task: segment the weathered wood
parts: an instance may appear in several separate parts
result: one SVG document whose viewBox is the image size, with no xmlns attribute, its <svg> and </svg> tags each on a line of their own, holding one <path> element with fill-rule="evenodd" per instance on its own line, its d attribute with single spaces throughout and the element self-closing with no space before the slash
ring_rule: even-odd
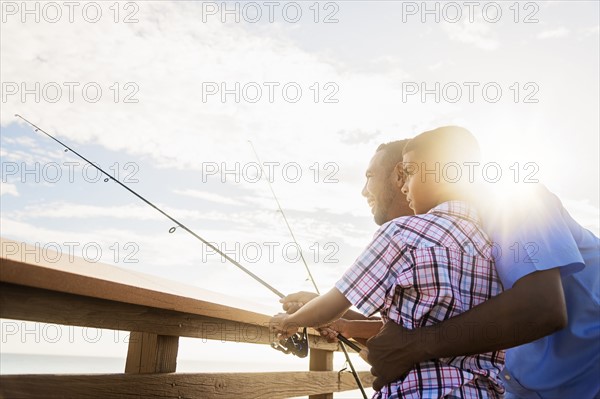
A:
<svg viewBox="0 0 600 399">
<path fill-rule="evenodd" d="M 269 321 L 270 316 L 264 313 L 264 307 L 241 298 L 236 298 L 158 277 L 96 262 L 92 263 L 82 258 L 52 251 L 53 246 L 31 245 L 6 239 L 0 237 L 0 281 L 10 283 L 99 298 L 169 310 L 174 310 L 235 321 L 262 324 Z"/>
<path fill-rule="evenodd" d="M 315 349 L 310 351 L 309 364 L 309 371 L 333 371 L 333 352 Z M 315 395 L 310 395 L 308 399 L 333 399 L 333 390 L 332 392 L 319 394 Z"/>
<path fill-rule="evenodd" d="M 43 289 L 0 283 L 0 318 L 23 320 L 126 331 L 135 331 L 151 333 L 159 335 L 189 337 L 225 341 L 264 344 L 270 344 L 274 338 L 266 325 L 258 325 L 233 321 L 187 313 L 129 304 L 78 295 L 55 292 Z M 309 347 L 317 349 L 338 350 L 337 344 L 331 344 L 319 336 L 309 334 Z"/>
<path fill-rule="evenodd" d="M 306 395 L 313 395 L 325 392 L 337 392 L 355 389 L 355 383 L 351 375 L 345 373 L 339 374 L 335 371 L 307 372 L 242 373 L 188 374 L 184 373 L 162 374 L 111 374 L 89 375 L 8 375 L 0 376 L 0 394 L 7 398 L 43 398 L 47 399 L 84 397 L 89 398 L 172 398 L 176 399 L 187 398 L 283 398 Z M 370 385 L 373 378 L 369 372 L 360 372 L 364 385 Z"/>
<path fill-rule="evenodd" d="M 130 337 L 126 362 L 125 372 L 134 374 L 145 373 L 168 373 L 176 371 L 177 357 L 179 337 L 173 336 L 168 336 L 142 332 L 131 332 Z"/>
</svg>

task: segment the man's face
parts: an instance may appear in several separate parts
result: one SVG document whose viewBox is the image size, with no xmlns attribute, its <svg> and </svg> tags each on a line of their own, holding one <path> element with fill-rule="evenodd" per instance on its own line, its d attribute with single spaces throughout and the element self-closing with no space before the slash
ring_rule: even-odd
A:
<svg viewBox="0 0 600 399">
<path fill-rule="evenodd" d="M 412 213 L 408 206 L 405 196 L 401 191 L 402 185 L 402 178 L 398 174 L 398 168 L 385 161 L 385 150 L 377 152 L 372 158 L 366 172 L 366 181 L 361 194 L 367 199 L 376 223 L 380 225 L 398 217 L 412 215 Z"/>
<path fill-rule="evenodd" d="M 435 177 L 431 175 L 421 175 L 421 169 L 425 168 L 428 170 L 433 169 L 435 163 L 431 159 L 427 159 L 417 156 L 413 150 L 403 155 L 404 186 L 403 184 L 402 191 L 406 196 L 409 207 L 413 210 L 415 214 L 422 214 L 426 213 L 443 201 L 443 197 L 442 186 L 435 181 Z"/>
</svg>

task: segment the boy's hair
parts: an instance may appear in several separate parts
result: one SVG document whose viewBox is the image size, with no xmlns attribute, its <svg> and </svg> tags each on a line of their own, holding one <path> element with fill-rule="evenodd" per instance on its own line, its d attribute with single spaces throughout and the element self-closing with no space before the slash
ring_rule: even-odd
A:
<svg viewBox="0 0 600 399">
<path fill-rule="evenodd" d="M 428 155 L 439 161 L 466 162 L 479 162 L 481 159 L 481 153 L 479 145 L 476 139 L 467 129 L 457 126 L 445 126 L 433 130 L 424 132 L 411 139 L 406 145 L 403 150 L 403 155 L 414 150 L 420 156 L 424 156 Z"/>
<path fill-rule="evenodd" d="M 403 151 L 406 145 L 411 139 L 404 139 L 380 144 L 376 150 L 376 153 L 382 151 L 384 152 L 384 161 L 386 168 L 390 170 L 394 167 L 400 162 L 402 162 L 403 156 Z"/>
</svg>

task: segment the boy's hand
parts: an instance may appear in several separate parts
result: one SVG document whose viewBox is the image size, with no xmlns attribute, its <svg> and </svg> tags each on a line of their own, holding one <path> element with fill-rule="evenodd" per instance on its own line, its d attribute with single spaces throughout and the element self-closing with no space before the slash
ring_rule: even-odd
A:
<svg viewBox="0 0 600 399">
<path fill-rule="evenodd" d="M 378 391 L 387 384 L 397 380 L 410 371 L 418 361 L 415 354 L 418 349 L 418 342 L 412 342 L 414 334 L 409 330 L 392 321 L 388 321 L 384 325 L 380 332 L 367 341 L 367 351 L 362 351 L 361 355 L 368 363 L 372 365 L 371 373 L 376 377 L 373 383 L 373 389 Z"/>
<path fill-rule="evenodd" d="M 287 338 L 294 334 L 298 331 L 298 325 L 293 323 L 289 323 L 288 320 L 291 317 L 285 313 L 279 313 L 271 318 L 270 323 L 270 330 L 275 333 L 278 339 L 282 339 Z"/>
<path fill-rule="evenodd" d="M 283 310 L 290 314 L 294 313 L 311 300 L 319 296 L 318 294 L 309 292 L 302 291 L 288 295 L 285 297 L 280 299 L 279 302 L 282 303 Z"/>
</svg>

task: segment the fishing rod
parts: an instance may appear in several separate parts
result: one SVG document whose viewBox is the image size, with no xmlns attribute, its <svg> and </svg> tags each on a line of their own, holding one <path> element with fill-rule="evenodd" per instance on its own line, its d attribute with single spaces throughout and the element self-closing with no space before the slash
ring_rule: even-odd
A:
<svg viewBox="0 0 600 399">
<path fill-rule="evenodd" d="M 234 259 L 230 257 L 215 246 L 197 234 L 189 228 L 159 208 L 151 202 L 130 188 L 79 153 L 64 143 L 48 133 L 41 128 L 20 115 L 15 113 L 15 116 L 21 119 L 30 125 L 34 127 L 36 132 L 39 131 L 41 132 L 61 145 L 65 148 L 65 152 L 70 151 L 108 177 L 104 179 L 105 183 L 109 179 L 117 183 L 128 191 L 172 221 L 177 226 L 169 228 L 169 233 L 174 233 L 177 228 L 181 228 L 206 245 L 227 260 L 274 293 L 282 299 L 285 295 L 243 266 Z"/>
<path fill-rule="evenodd" d="M 200 236 L 182 223 L 124 184 L 116 178 L 63 142 L 47 132 L 43 129 L 19 114 L 14 115 L 19 118 L 34 128 L 36 132 L 41 132 L 65 148 L 65 152 L 69 151 L 92 166 L 106 176 L 105 182 L 111 180 L 118 184 L 135 196 L 173 222 L 176 226 L 170 228 L 168 233 L 174 233 L 178 227 L 182 229 L 203 243 L 258 282 L 268 289 L 280 298 L 284 298 L 286 296 L 272 286 L 235 260 L 223 252 L 218 248 Z M 275 349 L 279 349 L 287 353 L 293 353 L 300 357 L 306 357 L 308 352 L 308 345 L 306 327 L 302 334 L 296 333 L 283 342 L 283 350 L 271 344 Z M 359 347 L 345 338 L 340 336 L 340 341 L 345 342 L 353 349 L 358 352 L 362 351 Z"/>
<path fill-rule="evenodd" d="M 268 176 L 266 179 L 273 197 L 284 220 L 290 234 L 299 251 L 301 259 L 312 283 L 316 291 L 320 296 L 320 292 L 302 252 L 300 245 L 296 239 L 286 216 L 276 195 Z M 368 399 L 359 377 L 350 358 L 345 345 L 346 344 L 359 353 L 361 351 L 359 347 L 340 334 L 336 337 L 340 340 L 340 346 L 344 353 L 347 362 L 350 367 L 351 371 L 360 391 L 362 394 L 364 399 Z M 248 140 L 263 174 L 265 174 L 261 160 L 251 140 Z"/>
</svg>

